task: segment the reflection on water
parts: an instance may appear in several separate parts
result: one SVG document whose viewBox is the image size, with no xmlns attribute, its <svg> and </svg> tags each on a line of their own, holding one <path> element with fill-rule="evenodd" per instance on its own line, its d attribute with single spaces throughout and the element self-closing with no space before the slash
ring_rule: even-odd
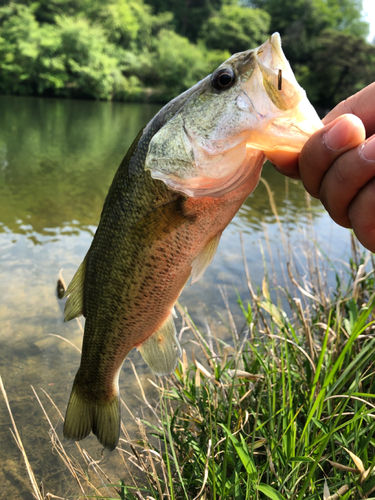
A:
<svg viewBox="0 0 375 500">
<path fill-rule="evenodd" d="M 0 370 L 21 435 L 38 480 L 42 481 L 46 490 L 62 496 L 77 493 L 76 485 L 65 475 L 61 459 L 51 451 L 47 424 L 31 390 L 30 385 L 47 391 L 64 413 L 72 382 L 79 363 L 79 354 L 72 346 L 52 334 L 62 336 L 78 346 L 82 339 L 76 322 L 62 323 L 63 303 L 56 298 L 56 281 L 61 267 L 66 280 L 70 280 L 89 247 L 110 182 L 128 147 L 139 131 L 159 108 L 155 105 L 90 102 L 0 96 L 0 317 L 1 331 Z M 258 240 L 266 249 L 265 234 L 275 250 L 274 270 L 280 277 L 284 261 L 279 232 L 265 185 L 260 183 L 223 235 L 217 256 L 201 281 L 183 292 L 180 302 L 188 307 L 196 322 L 204 327 L 207 315 L 218 321 L 218 312 L 223 313 L 225 308 L 218 285 L 225 286 L 235 319 L 242 326 L 241 314 L 236 304 L 236 291 L 247 297 L 239 235 L 242 231 L 251 276 L 256 285 L 260 285 L 263 277 L 263 259 Z M 286 180 L 269 165 L 264 168 L 264 177 L 270 185 L 282 224 L 291 246 L 298 250 L 301 232 L 306 228 L 307 211 L 304 191 L 300 183 Z M 4 403 L 0 400 L 0 483 L 6 497 L 32 498 L 20 454 L 9 431 L 10 422 Z M 314 229 L 331 259 L 340 258 L 349 249 L 347 231 L 337 227 L 325 216 L 317 202 L 312 200 Z M 136 414 L 138 409 L 133 376 L 128 362 L 123 369 L 129 372 L 129 377 L 121 377 L 121 394 Z M 136 351 L 131 355 L 145 378 L 151 376 Z M 93 455 L 99 458 L 100 450 L 95 439 L 85 441 L 85 447 L 91 447 Z M 54 425 L 58 422 L 57 431 L 62 437 L 61 424 L 55 410 L 50 413 Z M 112 463 L 120 478 L 123 472 L 120 464 Z M 264 261 L 270 262 L 265 251 Z"/>
<path fill-rule="evenodd" d="M 87 101 L 52 100 L 25 98 L 2 97 L 0 104 L 2 118 L 0 122 L 0 170 L 2 190 L 0 204 L 1 222 L 14 233 L 29 234 L 35 238 L 35 243 L 44 243 L 37 236 L 42 235 L 51 238 L 77 233 L 88 226 L 97 224 L 103 200 L 114 173 L 124 154 L 141 127 L 160 109 L 154 105 L 134 105 L 120 106 L 114 103 L 94 103 Z"/>
</svg>

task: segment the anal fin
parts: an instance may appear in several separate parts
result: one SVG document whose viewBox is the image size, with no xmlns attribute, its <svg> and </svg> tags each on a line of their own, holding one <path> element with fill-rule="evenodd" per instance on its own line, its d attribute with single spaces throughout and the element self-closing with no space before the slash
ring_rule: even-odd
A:
<svg viewBox="0 0 375 500">
<path fill-rule="evenodd" d="M 164 376 L 170 374 L 176 368 L 178 359 L 183 355 L 176 335 L 176 329 L 172 315 L 170 315 L 163 325 L 138 347 L 139 350 L 144 360 L 155 374 L 159 376 Z"/>
<path fill-rule="evenodd" d="M 191 284 L 198 281 L 203 275 L 205 271 L 214 258 L 220 240 L 221 232 L 211 240 L 194 260 L 192 264 Z"/>
<path fill-rule="evenodd" d="M 86 257 L 85 257 L 75 274 L 66 291 L 63 297 L 68 297 L 67 301 L 65 305 L 64 314 L 64 322 L 69 321 L 72 319 L 81 315 L 83 311 L 83 293 L 84 283 L 86 271 Z"/>
</svg>

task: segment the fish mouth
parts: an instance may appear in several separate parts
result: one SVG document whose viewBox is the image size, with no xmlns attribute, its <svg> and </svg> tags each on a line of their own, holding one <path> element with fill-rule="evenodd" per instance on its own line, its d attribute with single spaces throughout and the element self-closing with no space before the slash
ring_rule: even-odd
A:
<svg viewBox="0 0 375 500">
<path fill-rule="evenodd" d="M 288 62 L 286 58 L 282 48 L 281 47 L 281 40 L 280 33 L 276 32 L 271 35 L 268 41 L 272 46 L 273 51 L 277 56 L 284 64 L 288 64 Z"/>
<path fill-rule="evenodd" d="M 280 34 L 275 32 L 268 40 L 254 51 L 255 67 L 251 77 L 243 86 L 243 91 L 249 98 L 254 89 L 264 88 L 264 98 L 252 103 L 252 112 L 256 114 L 259 125 L 250 134 L 246 142 L 248 147 L 259 149 L 265 152 L 280 150 L 295 152 L 299 152 L 307 140 L 314 132 L 322 127 L 322 123 L 315 110 L 308 100 L 305 92 L 298 83 L 290 65 L 282 49 Z"/>
<path fill-rule="evenodd" d="M 218 68 L 231 68 L 235 76 L 232 85 L 223 92 L 212 86 L 212 77 L 208 77 L 198 84 L 195 91 L 176 114 L 166 122 L 151 139 L 144 168 L 151 171 L 151 177 L 162 181 L 169 187 L 193 197 L 204 196 L 221 196 L 240 186 L 243 179 L 249 180 L 250 175 L 258 176 L 265 152 L 277 151 L 300 152 L 310 135 L 323 125 L 296 79 L 282 49 L 280 35 L 275 32 L 265 43 L 254 49 L 234 54 Z"/>
<path fill-rule="evenodd" d="M 270 67 L 276 67 L 279 65 L 281 69 L 285 69 L 290 68 L 289 64 L 282 49 L 281 38 L 279 33 L 275 32 L 270 36 L 268 40 L 255 50 L 257 60 L 262 64 L 266 64 Z"/>
<path fill-rule="evenodd" d="M 274 51 L 281 60 L 286 61 L 285 55 L 284 54 L 282 50 L 280 33 L 276 32 L 274 33 L 273 33 L 269 39 L 269 42 L 272 46 Z"/>
</svg>

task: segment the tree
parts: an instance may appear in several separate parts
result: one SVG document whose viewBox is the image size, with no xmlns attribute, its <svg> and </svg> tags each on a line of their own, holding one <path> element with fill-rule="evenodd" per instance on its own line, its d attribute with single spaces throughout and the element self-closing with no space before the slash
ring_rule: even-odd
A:
<svg viewBox="0 0 375 500">
<path fill-rule="evenodd" d="M 338 31 L 344 31 L 365 38 L 368 32 L 368 24 L 362 20 L 362 0 L 282 0 L 251 0 L 252 5 L 266 10 L 271 17 L 271 24 L 270 28 L 272 32 L 276 31 L 280 32 L 283 42 L 283 46 L 288 58 L 293 65 L 304 65 L 308 63 L 315 49 L 317 37 L 325 30 L 330 29 Z"/>
<path fill-rule="evenodd" d="M 151 46 L 154 37 L 163 29 L 172 27 L 173 14 L 169 12 L 160 13 L 157 15 L 153 15 L 152 8 L 141 0 L 112 0 L 110 1 L 101 3 L 101 7 L 94 17 L 90 16 L 93 22 L 99 22 L 104 29 L 109 40 L 125 48 L 133 50 Z"/>
<path fill-rule="evenodd" d="M 208 50 L 202 43 L 197 45 L 190 43 L 188 39 L 170 30 L 162 30 L 158 35 L 151 50 L 145 51 L 129 62 L 129 73 L 135 74 L 149 87 L 154 89 L 153 98 L 165 102 L 180 94 L 206 76 L 219 66 L 222 62 L 230 56 L 229 52 Z"/>
<path fill-rule="evenodd" d="M 227 50 L 233 53 L 250 49 L 262 44 L 269 35 L 270 16 L 265 11 L 236 5 L 224 5 L 221 10 L 207 20 L 203 25 L 200 32 L 200 37 L 207 47 L 212 49 Z"/>
<path fill-rule="evenodd" d="M 331 29 L 323 31 L 316 40 L 316 48 L 307 67 L 301 68 L 300 83 L 306 90 L 309 97 L 322 112 L 327 111 L 334 107 L 337 103 L 358 91 L 375 80 L 375 46 L 369 44 L 362 38 L 351 33 L 335 31 Z"/>
<path fill-rule="evenodd" d="M 35 62 L 39 54 L 39 47 L 42 40 L 39 24 L 36 20 L 32 9 L 24 5 L 11 4 L 11 5 L 0 8 L 0 91 L 4 93 L 12 92 L 17 94 L 22 93 L 32 93 L 36 90 L 34 84 Z"/>
<path fill-rule="evenodd" d="M 196 42 L 199 37 L 202 25 L 206 22 L 209 17 L 219 11 L 223 5 L 228 5 L 230 4 L 237 5 L 239 0 L 145 0 L 154 9 L 155 13 L 170 12 L 173 14 L 174 22 L 174 28 L 177 33 L 188 38 L 191 42 Z"/>
<path fill-rule="evenodd" d="M 369 33 L 369 23 L 363 19 L 362 10 L 363 12 L 363 0 L 326 0 L 330 16 L 330 28 L 347 33 L 350 33 L 359 37 L 366 39 Z"/>
<path fill-rule="evenodd" d="M 107 100 L 117 94 L 129 94 L 132 86 L 135 93 L 139 92 L 139 82 L 136 78 L 126 79 L 121 70 L 121 62 L 124 57 L 124 51 L 108 41 L 101 26 L 94 26 L 82 17 L 55 16 L 55 24 L 45 23 L 41 25 L 35 18 L 34 8 L 19 4 L 12 4 L 0 9 L 0 91 L 6 93 L 88 97 Z"/>
</svg>

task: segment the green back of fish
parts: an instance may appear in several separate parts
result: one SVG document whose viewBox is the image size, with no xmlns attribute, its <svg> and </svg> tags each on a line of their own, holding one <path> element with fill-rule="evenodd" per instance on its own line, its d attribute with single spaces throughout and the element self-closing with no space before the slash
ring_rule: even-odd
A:
<svg viewBox="0 0 375 500">
<path fill-rule="evenodd" d="M 127 334 L 118 335 L 121 330 L 131 329 L 131 324 L 122 324 L 119 302 L 123 308 L 134 301 L 133 289 L 139 287 L 137 269 L 148 257 L 149 248 L 159 233 L 184 223 L 184 217 L 178 207 L 186 197 L 169 189 L 163 182 L 152 179 L 149 171 L 144 167 L 150 141 L 154 135 L 180 108 L 195 90 L 191 89 L 167 105 L 138 135 L 117 171 L 105 201 L 99 225 L 88 253 L 67 290 L 68 298 L 66 310 L 66 321 L 82 313 L 86 316 L 85 334 L 83 340 L 81 364 L 75 379 L 65 421 L 64 434 L 68 438 L 78 440 L 83 438 L 93 431 L 103 445 L 110 449 L 114 448 L 118 440 L 120 422 L 118 384 L 110 367 L 114 359 L 123 359 L 134 345 Z M 143 354 L 146 360 L 152 364 L 155 353 L 159 360 L 164 356 L 166 360 L 159 373 L 171 371 L 176 355 L 173 345 L 175 337 L 173 320 L 169 319 L 164 326 L 167 340 L 165 353 L 158 342 L 148 342 Z"/>
</svg>

